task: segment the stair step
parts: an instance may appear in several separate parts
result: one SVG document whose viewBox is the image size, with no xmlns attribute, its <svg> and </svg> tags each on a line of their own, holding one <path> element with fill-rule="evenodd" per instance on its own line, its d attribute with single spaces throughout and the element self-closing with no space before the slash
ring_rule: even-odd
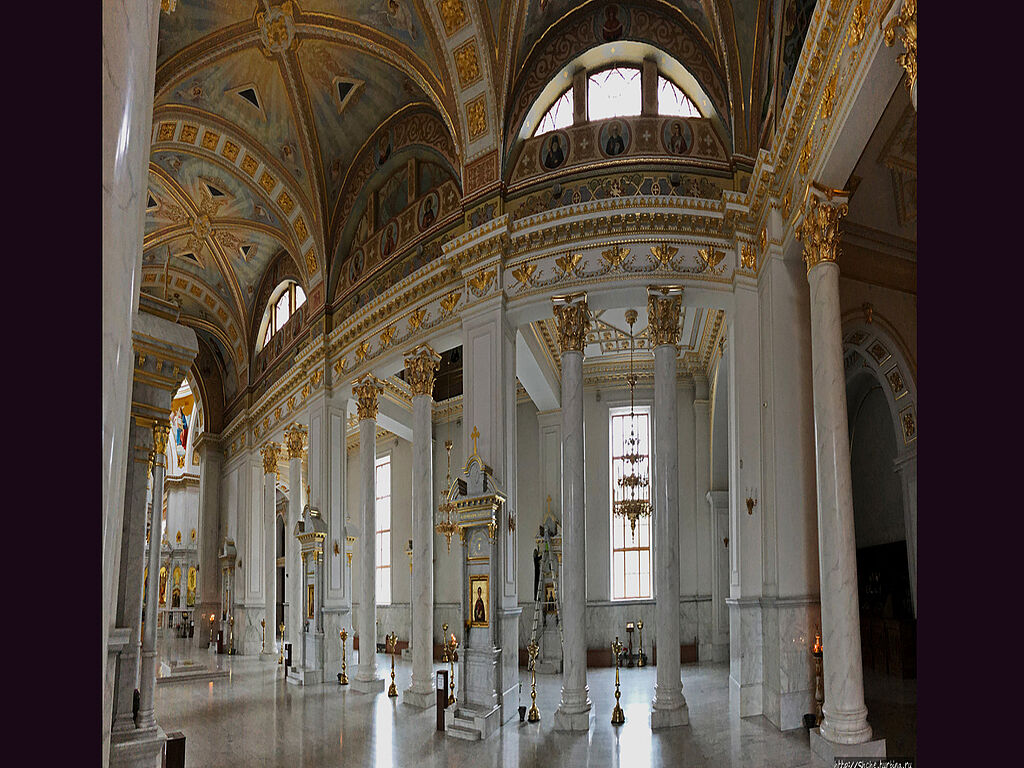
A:
<svg viewBox="0 0 1024 768">
<path fill-rule="evenodd" d="M 481 740 L 481 735 L 480 731 L 473 728 L 468 728 L 455 724 L 448 726 L 447 731 L 451 736 L 466 740 Z"/>
</svg>

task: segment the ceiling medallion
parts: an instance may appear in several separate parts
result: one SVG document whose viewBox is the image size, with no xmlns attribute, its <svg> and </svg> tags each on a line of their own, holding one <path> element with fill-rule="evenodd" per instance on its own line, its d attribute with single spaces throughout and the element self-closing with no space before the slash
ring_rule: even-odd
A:
<svg viewBox="0 0 1024 768">
<path fill-rule="evenodd" d="M 261 12 L 257 13 L 256 20 L 262 45 L 266 52 L 273 54 L 280 53 L 290 48 L 295 40 L 294 7 L 290 0 L 279 6 L 275 6 L 265 13 Z"/>
<path fill-rule="evenodd" d="M 638 465 L 642 457 L 639 451 L 640 440 L 636 433 L 636 415 L 634 411 L 634 391 L 637 377 L 633 370 L 633 326 L 637 318 L 637 311 L 629 308 L 626 312 L 626 320 L 630 327 L 630 350 L 628 383 L 630 390 L 630 432 L 625 444 L 623 475 L 617 482 L 622 491 L 623 498 L 613 504 L 613 514 L 628 519 L 631 527 L 631 534 L 635 537 L 637 520 L 651 515 L 651 507 L 648 493 L 644 490 L 649 487 L 649 479 L 645 473 L 638 471 Z"/>
</svg>

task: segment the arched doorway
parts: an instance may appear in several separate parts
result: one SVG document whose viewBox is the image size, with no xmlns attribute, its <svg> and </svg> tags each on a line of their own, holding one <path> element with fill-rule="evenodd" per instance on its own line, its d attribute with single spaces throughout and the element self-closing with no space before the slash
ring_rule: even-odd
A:
<svg viewBox="0 0 1024 768">
<path fill-rule="evenodd" d="M 895 335 L 876 314 L 871 323 L 857 321 L 844 327 L 844 351 L 849 427 L 851 471 L 861 617 L 862 650 L 865 668 L 900 678 L 916 678 L 916 455 L 917 421 L 916 389 L 912 370 Z"/>
</svg>

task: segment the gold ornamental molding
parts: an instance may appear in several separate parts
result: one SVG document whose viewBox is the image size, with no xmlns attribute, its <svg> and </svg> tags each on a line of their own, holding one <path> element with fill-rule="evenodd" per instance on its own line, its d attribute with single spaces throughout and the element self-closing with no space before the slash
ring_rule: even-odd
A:
<svg viewBox="0 0 1024 768">
<path fill-rule="evenodd" d="M 284 442 L 288 455 L 288 459 L 302 458 L 303 456 L 307 430 L 304 426 L 298 423 L 294 423 L 284 430 Z"/>
<path fill-rule="evenodd" d="M 839 254 L 839 220 L 848 213 L 848 195 L 846 191 L 827 188 L 814 183 L 808 189 L 805 215 L 795 234 L 797 238 L 804 246 L 804 258 L 808 272 L 819 263 L 826 262 L 835 263 Z"/>
<path fill-rule="evenodd" d="M 155 423 L 153 427 L 154 452 L 159 456 L 163 456 L 166 448 L 169 431 L 169 424 Z"/>
<path fill-rule="evenodd" d="M 666 344 L 674 346 L 678 345 L 681 331 L 680 326 L 680 318 L 682 302 L 683 287 L 676 285 L 668 286 L 648 286 L 648 318 L 651 340 L 651 348 Z"/>
<path fill-rule="evenodd" d="M 439 366 L 441 358 L 429 345 L 423 343 L 410 352 L 406 353 L 405 362 L 406 377 L 411 388 L 413 396 L 422 395 L 432 397 L 435 373 Z"/>
<path fill-rule="evenodd" d="M 353 393 L 357 399 L 357 408 L 359 420 L 369 419 L 376 420 L 378 413 L 378 397 L 383 391 L 380 380 L 371 374 L 366 374 L 353 385 Z"/>
<path fill-rule="evenodd" d="M 917 0 L 903 0 L 899 13 L 886 24 L 883 29 L 885 46 L 890 47 L 894 45 L 898 27 L 903 31 L 898 35 L 904 47 L 904 52 L 896 57 L 896 63 L 905 69 L 907 75 L 906 86 L 909 92 L 914 92 L 917 76 Z"/>
<path fill-rule="evenodd" d="M 586 292 L 578 292 L 572 294 L 553 296 L 551 300 L 556 321 L 560 348 L 563 353 L 570 351 L 583 352 L 591 323 L 591 318 L 586 299 Z"/>
<path fill-rule="evenodd" d="M 278 462 L 279 456 L 282 446 L 275 442 L 271 441 L 263 446 L 260 451 L 263 461 L 264 474 L 274 473 L 276 476 L 278 473 Z"/>
</svg>

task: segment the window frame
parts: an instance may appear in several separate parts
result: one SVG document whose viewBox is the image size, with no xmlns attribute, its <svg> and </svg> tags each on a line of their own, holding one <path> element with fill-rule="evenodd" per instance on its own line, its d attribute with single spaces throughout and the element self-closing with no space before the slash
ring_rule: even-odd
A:
<svg viewBox="0 0 1024 768">
<path fill-rule="evenodd" d="M 630 536 L 627 521 L 615 515 L 616 487 L 615 463 L 622 460 L 621 455 L 617 455 L 614 435 L 615 421 L 619 418 L 628 429 L 629 405 L 618 407 L 609 407 L 608 414 L 609 440 L 608 444 L 609 468 L 609 595 L 611 602 L 623 602 L 649 600 L 655 599 L 654 588 L 654 548 L 652 518 L 638 519 L 636 536 Z M 653 491 L 653 428 L 652 407 L 648 405 L 634 405 L 633 411 L 638 417 L 645 416 L 647 432 L 646 444 L 647 448 L 646 458 L 650 483 L 647 490 L 647 496 L 649 500 Z M 621 586 L 621 594 L 616 593 L 616 553 L 637 552 L 637 594 L 629 594 L 627 587 L 627 554 L 623 555 L 619 582 Z M 647 552 L 647 590 L 645 595 L 641 583 L 643 552 Z M 623 533 L 623 546 L 616 547 L 616 525 L 621 525 Z M 646 533 L 646 545 L 640 545 L 644 533 Z"/>
<path fill-rule="evenodd" d="M 392 513 L 393 485 L 392 456 L 389 451 L 375 458 L 374 471 L 374 519 L 375 531 L 374 554 L 375 604 L 379 606 L 390 606 L 393 600 L 393 518 Z M 387 495 L 378 495 L 379 478 L 378 473 L 382 466 L 388 466 L 388 480 Z M 379 501 L 386 498 L 388 502 L 388 513 L 387 528 L 381 528 Z M 387 600 L 382 600 L 382 579 L 387 587 Z M 382 544 L 383 534 L 387 535 L 387 550 Z M 381 562 L 386 553 L 386 564 Z"/>
<path fill-rule="evenodd" d="M 306 303 L 307 297 L 301 285 L 293 279 L 287 279 L 272 293 L 264 313 L 265 326 L 262 321 L 260 327 L 264 329 L 257 352 L 261 352 L 278 332 L 285 327 L 300 307 Z M 282 298 L 287 294 L 287 314 L 278 325 L 278 313 Z"/>
</svg>

